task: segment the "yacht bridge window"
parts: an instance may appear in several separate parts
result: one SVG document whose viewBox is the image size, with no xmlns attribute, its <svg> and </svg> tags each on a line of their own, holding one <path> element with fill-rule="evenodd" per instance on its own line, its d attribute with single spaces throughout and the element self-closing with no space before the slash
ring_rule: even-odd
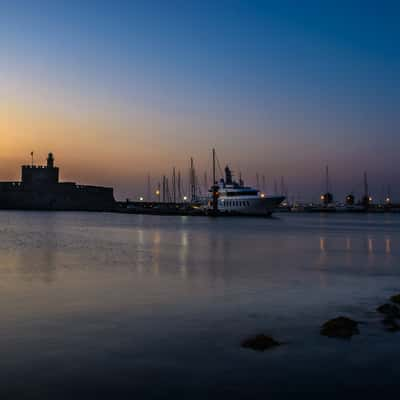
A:
<svg viewBox="0 0 400 400">
<path fill-rule="evenodd" d="M 253 190 L 249 190 L 245 191 L 226 192 L 227 197 L 248 196 L 255 196 L 259 193 L 257 191 Z"/>
</svg>

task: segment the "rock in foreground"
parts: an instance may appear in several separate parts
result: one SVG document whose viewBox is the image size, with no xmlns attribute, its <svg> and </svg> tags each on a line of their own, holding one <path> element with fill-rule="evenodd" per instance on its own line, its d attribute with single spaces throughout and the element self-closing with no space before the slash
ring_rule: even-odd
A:
<svg viewBox="0 0 400 400">
<path fill-rule="evenodd" d="M 271 337 L 263 334 L 259 334 L 259 335 L 254 336 L 244 340 L 241 344 L 241 347 L 245 348 L 249 348 L 256 351 L 264 351 L 278 346 L 282 344 Z"/>
<path fill-rule="evenodd" d="M 354 335 L 359 333 L 358 322 L 346 317 L 340 316 L 340 317 L 332 319 L 326 322 L 322 325 L 320 333 L 324 336 L 348 339 Z"/>
<path fill-rule="evenodd" d="M 387 315 L 383 321 L 383 323 L 387 331 L 393 332 L 397 332 L 400 331 L 400 326 L 396 319 L 392 317 L 388 316 Z"/>
<path fill-rule="evenodd" d="M 398 294 L 393 296 L 389 299 L 394 303 L 400 305 L 400 294 Z"/>
<path fill-rule="evenodd" d="M 393 304 L 392 304 L 387 303 L 382 305 L 377 308 L 377 311 L 383 314 L 392 318 L 400 318 L 400 308 Z"/>
</svg>

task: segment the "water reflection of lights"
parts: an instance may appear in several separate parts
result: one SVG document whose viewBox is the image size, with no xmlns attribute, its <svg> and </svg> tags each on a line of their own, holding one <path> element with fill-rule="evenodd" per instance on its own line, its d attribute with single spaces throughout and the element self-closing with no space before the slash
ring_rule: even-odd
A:
<svg viewBox="0 0 400 400">
<path fill-rule="evenodd" d="M 326 250 L 326 245 L 325 238 L 321 237 L 320 238 L 320 250 L 321 252 L 325 252 Z"/>
<path fill-rule="evenodd" d="M 187 261 L 189 248 L 188 247 L 189 242 L 188 237 L 188 233 L 185 229 L 181 232 L 180 249 L 180 271 L 182 279 L 186 279 L 187 275 Z"/>
<path fill-rule="evenodd" d="M 346 250 L 350 251 L 351 249 L 351 240 L 350 238 L 346 238 Z"/>
<path fill-rule="evenodd" d="M 391 254 L 391 240 L 390 238 L 386 238 L 385 241 L 385 250 L 386 254 Z"/>
<path fill-rule="evenodd" d="M 188 235 L 187 231 L 182 231 L 181 236 L 181 246 L 186 247 L 188 246 Z"/>
<path fill-rule="evenodd" d="M 323 266 L 325 265 L 327 260 L 326 245 L 326 241 L 324 237 L 320 237 L 319 240 L 319 246 L 320 250 L 318 262 L 318 265 L 322 267 Z"/>
<path fill-rule="evenodd" d="M 374 250 L 373 245 L 373 240 L 372 238 L 368 238 L 368 251 L 369 253 L 373 253 Z"/>
<path fill-rule="evenodd" d="M 155 247 L 159 245 L 161 241 L 161 239 L 160 230 L 159 232 L 158 230 L 154 232 L 153 239 L 153 244 Z"/>
<path fill-rule="evenodd" d="M 153 257 L 152 258 L 153 262 L 152 263 L 154 274 L 156 276 L 158 276 L 160 271 L 160 266 L 159 262 L 160 258 L 160 250 L 161 236 L 160 231 L 156 230 L 154 233 L 152 243 L 153 244 L 152 249 L 152 253 Z"/>
<path fill-rule="evenodd" d="M 140 229 L 136 232 L 138 232 L 138 242 L 140 246 L 141 244 L 141 247 L 144 243 L 144 231 L 141 229 Z"/>
</svg>

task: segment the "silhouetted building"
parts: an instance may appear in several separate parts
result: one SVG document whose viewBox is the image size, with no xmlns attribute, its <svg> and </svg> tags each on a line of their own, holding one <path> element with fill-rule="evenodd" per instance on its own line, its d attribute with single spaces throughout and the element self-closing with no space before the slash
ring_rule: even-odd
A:
<svg viewBox="0 0 400 400">
<path fill-rule="evenodd" d="M 54 158 L 52 153 L 48 153 L 47 166 L 42 166 L 26 165 L 22 166 L 22 183 L 27 186 L 32 186 L 53 185 L 59 183 L 59 168 L 54 166 Z"/>
<path fill-rule="evenodd" d="M 22 166 L 21 182 L 0 182 L 0 209 L 7 209 L 53 210 L 70 210 L 107 211 L 113 209 L 115 202 L 112 188 L 94 186 L 80 185 L 73 182 L 59 182 L 59 168 L 54 165 L 54 158 L 52 153 L 48 153 L 47 165 L 43 166 L 27 165 Z"/>
</svg>

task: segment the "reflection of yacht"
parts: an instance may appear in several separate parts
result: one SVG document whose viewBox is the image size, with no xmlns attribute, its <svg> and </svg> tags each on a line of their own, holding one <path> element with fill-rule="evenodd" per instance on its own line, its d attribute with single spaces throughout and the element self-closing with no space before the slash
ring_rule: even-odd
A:
<svg viewBox="0 0 400 400">
<path fill-rule="evenodd" d="M 256 215 L 271 215 L 272 211 L 284 200 L 285 196 L 268 196 L 249 186 L 245 186 L 241 179 L 237 182 L 233 180 L 232 173 L 228 165 L 225 169 L 225 180 L 221 179 L 217 186 L 218 208 L 218 212 L 222 213 L 233 214 Z M 212 200 L 209 200 L 208 207 L 212 208 Z"/>
</svg>

